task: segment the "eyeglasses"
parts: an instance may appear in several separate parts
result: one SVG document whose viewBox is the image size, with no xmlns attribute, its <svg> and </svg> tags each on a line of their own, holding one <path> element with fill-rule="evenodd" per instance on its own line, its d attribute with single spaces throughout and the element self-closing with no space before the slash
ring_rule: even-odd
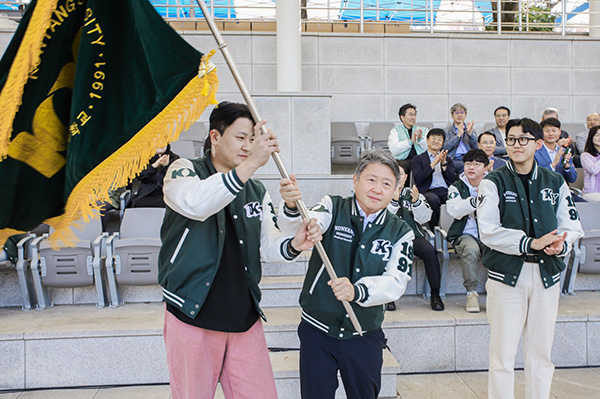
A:
<svg viewBox="0 0 600 399">
<path fill-rule="evenodd" d="M 484 166 L 485 164 L 481 162 L 475 161 L 472 161 L 468 162 L 464 162 L 464 167 L 467 168 L 472 167 L 476 168 Z"/>
<path fill-rule="evenodd" d="M 456 111 L 455 110 L 454 115 L 459 115 L 466 114 L 466 112 L 462 110 L 458 110 L 460 111 Z"/>
<path fill-rule="evenodd" d="M 537 138 L 527 137 L 517 137 L 519 138 L 513 137 L 507 137 L 505 140 L 506 145 L 510 146 L 514 146 L 516 142 L 517 141 L 518 141 L 520 146 L 526 146 L 529 142 L 530 141 L 537 141 Z"/>
</svg>

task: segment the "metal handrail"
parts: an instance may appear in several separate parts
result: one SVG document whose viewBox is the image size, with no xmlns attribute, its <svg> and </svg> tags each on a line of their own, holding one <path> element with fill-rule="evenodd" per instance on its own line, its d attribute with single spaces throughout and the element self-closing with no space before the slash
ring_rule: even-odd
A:
<svg viewBox="0 0 600 399">
<path fill-rule="evenodd" d="M 456 9 L 456 4 L 468 4 L 454 1 L 454 9 L 447 7 L 448 2 L 440 2 L 438 8 L 434 7 L 434 0 L 406 0 L 402 2 L 389 0 L 376 0 L 368 3 L 364 0 L 309 0 L 306 9 L 308 15 L 318 13 L 317 17 L 309 18 L 303 22 L 331 22 L 360 23 L 360 32 L 364 32 L 365 23 L 379 22 L 384 23 L 409 23 L 411 31 L 424 32 L 450 32 L 457 31 L 480 32 L 495 32 L 499 35 L 506 33 L 527 33 L 546 34 L 587 33 L 590 27 L 590 23 L 568 23 L 572 15 L 579 15 L 568 9 L 569 3 L 562 1 L 559 10 L 549 8 L 554 2 L 547 0 L 518 0 L 518 11 L 502 11 L 502 6 L 510 0 L 495 0 L 472 2 L 472 10 Z M 226 5 L 219 4 L 214 0 L 204 0 L 212 17 L 223 9 L 227 9 L 227 19 L 239 20 L 258 19 L 265 21 L 275 20 L 275 3 L 264 0 L 256 0 L 256 4 L 247 3 L 241 4 L 234 0 L 229 0 Z M 155 7 L 166 9 L 166 19 L 190 19 L 202 16 L 188 11 L 199 9 L 192 1 L 173 0 L 175 4 L 159 4 L 155 2 Z M 29 4 L 31 0 L 0 0 L 0 6 L 4 5 L 16 7 L 15 12 Z M 247 18 L 232 14 L 232 10 L 242 14 L 252 12 L 256 14 L 262 11 L 264 16 Z M 486 22 L 476 17 L 483 14 L 490 15 L 495 14 L 496 21 Z M 343 13 L 354 12 L 358 15 L 356 19 L 343 19 Z M 399 12 L 407 14 L 407 19 L 401 21 L 393 19 Z M 514 15 L 514 22 L 501 21 L 503 15 Z M 545 10 L 533 7 L 544 4 L 548 5 Z M 595 14 L 588 10 L 584 15 Z M 492 10 L 492 2 L 496 7 L 496 11 Z M 486 4 L 490 7 L 482 8 L 481 4 Z M 392 15 L 391 19 L 387 19 L 386 15 Z M 400 2 L 403 8 L 397 7 Z M 543 18 L 549 20 L 542 23 Z M 560 18 L 560 23 L 554 22 Z M 465 18 L 458 18 L 459 14 Z"/>
<path fill-rule="evenodd" d="M 504 33 L 527 32 L 560 34 L 573 33 L 586 33 L 589 29 L 589 23 L 574 24 L 567 21 L 574 12 L 567 10 L 569 4 L 562 2 L 559 11 L 553 12 L 550 6 L 555 3 L 548 1 L 519 0 L 517 11 L 502 10 L 502 5 L 509 2 L 508 0 L 491 0 L 487 2 L 473 2 L 470 10 L 466 9 L 467 2 L 441 2 L 438 7 L 434 7 L 434 0 L 413 0 L 404 0 L 401 4 L 402 8 L 398 8 L 399 1 L 383 0 L 368 1 L 362 0 L 343 0 L 339 1 L 325 0 L 309 0 L 305 9 L 310 17 L 303 22 L 332 22 L 359 23 L 362 33 L 366 22 L 408 23 L 413 31 L 431 32 L 466 31 L 472 32 L 483 31 L 496 33 L 500 35 Z M 232 0 L 225 5 L 217 4 L 215 0 L 206 0 L 206 4 L 212 17 L 221 9 L 227 9 L 229 19 L 231 19 L 231 10 L 241 14 L 253 12 L 255 17 L 241 17 L 236 15 L 235 20 L 257 19 L 266 21 L 275 19 L 275 4 L 264 0 L 257 0 L 255 5 L 249 3 L 241 4 Z M 176 12 L 168 12 L 169 16 L 176 15 L 175 19 L 188 18 L 185 11 L 195 7 L 192 3 L 185 5 L 176 0 L 178 4 L 159 5 L 169 10 L 174 8 Z M 502 21 L 502 16 L 514 15 L 513 22 Z M 349 12 L 356 13 L 356 18 L 349 19 L 342 17 Z M 407 15 L 406 20 L 395 20 L 399 12 Z M 495 17 L 495 21 L 484 21 L 483 15 L 487 15 L 488 19 Z M 532 7 L 546 4 L 545 10 Z M 310 13 L 319 12 L 318 16 L 311 18 Z M 496 9 L 492 10 L 492 3 L 495 3 Z M 553 22 L 560 17 L 560 23 Z M 259 12 L 264 13 L 257 18 Z"/>
</svg>

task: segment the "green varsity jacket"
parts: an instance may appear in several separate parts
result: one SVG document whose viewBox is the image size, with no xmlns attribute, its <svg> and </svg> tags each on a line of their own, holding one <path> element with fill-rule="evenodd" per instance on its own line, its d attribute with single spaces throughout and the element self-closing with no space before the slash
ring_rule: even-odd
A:
<svg viewBox="0 0 600 399">
<path fill-rule="evenodd" d="M 563 259 L 569 252 L 574 241 L 583 236 L 583 232 L 575 206 L 568 187 L 561 175 L 544 168 L 540 168 L 535 161 L 528 184 L 525 188 L 521 180 L 517 175 L 513 164 L 510 159 L 506 165 L 488 174 L 480 184 L 478 194 L 478 224 L 480 237 L 485 246 L 482 256 L 482 262 L 488 270 L 488 277 L 511 286 L 516 286 L 524 261 L 525 255 L 535 252 L 531 248 L 531 241 L 555 230 L 561 235 L 566 232 L 567 236 L 561 253 L 550 256 L 541 251 L 537 252 L 540 272 L 544 285 L 547 289 L 560 281 L 560 273 L 566 267 Z M 525 190 L 529 190 L 530 199 L 528 204 Z M 533 223 L 533 232 L 529 229 Z"/>
<path fill-rule="evenodd" d="M 323 233 L 322 243 L 338 277 L 346 277 L 353 283 L 355 290 L 355 298 L 351 305 L 366 335 L 376 331 L 381 327 L 384 316 L 384 304 L 397 299 L 403 294 L 411 277 L 412 268 L 414 232 L 406 223 L 384 208 L 372 222 L 368 223 L 363 233 L 363 219 L 360 214 L 354 197 L 325 196 L 310 212 L 310 216 L 316 218 Z M 342 303 L 336 299 L 330 287 L 327 283 L 330 279 L 317 252 L 313 250 L 300 298 L 300 304 L 302 308 L 302 320 L 331 337 L 343 340 L 359 337 L 343 307 Z M 295 231 L 300 222 L 299 212 L 281 205 L 278 220 L 283 232 Z"/>
<path fill-rule="evenodd" d="M 240 239 L 243 257 L 240 261 L 246 272 L 254 306 L 263 318 L 259 305 L 261 294 L 258 284 L 261 278 L 261 257 L 266 261 L 290 261 L 295 258 L 287 250 L 287 238 L 282 235 L 276 224 L 276 216 L 268 193 L 260 181 L 250 180 L 243 184 L 237 176 L 235 169 L 225 173 L 217 173 L 210 159 L 210 154 L 205 158 L 189 160 L 180 158 L 170 166 L 165 177 L 163 191 L 167 207 L 161 230 L 162 247 L 159 256 L 159 283 L 162 287 L 164 300 L 177 307 L 191 319 L 196 317 L 208 294 L 220 263 L 224 248 L 225 230 L 225 207 L 229 205 L 237 235 Z"/>
</svg>

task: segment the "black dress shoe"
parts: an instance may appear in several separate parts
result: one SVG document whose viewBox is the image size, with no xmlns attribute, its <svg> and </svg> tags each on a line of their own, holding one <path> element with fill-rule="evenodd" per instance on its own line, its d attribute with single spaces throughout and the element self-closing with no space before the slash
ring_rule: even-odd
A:
<svg viewBox="0 0 600 399">
<path fill-rule="evenodd" d="M 432 294 L 430 298 L 430 302 L 432 310 L 437 311 L 443 311 L 445 308 L 444 304 L 442 301 L 441 297 L 438 295 L 434 295 Z"/>
<path fill-rule="evenodd" d="M 386 309 L 388 311 L 394 311 L 396 310 L 396 306 L 394 302 L 389 302 L 388 304 L 387 302 Z"/>
</svg>

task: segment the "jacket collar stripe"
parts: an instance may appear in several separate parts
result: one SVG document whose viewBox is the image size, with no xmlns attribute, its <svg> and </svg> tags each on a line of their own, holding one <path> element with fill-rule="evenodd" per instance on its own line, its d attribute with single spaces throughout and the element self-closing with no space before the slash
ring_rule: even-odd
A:
<svg viewBox="0 0 600 399">
<path fill-rule="evenodd" d="M 536 160 L 534 159 L 531 177 L 532 180 L 536 180 L 538 176 L 538 165 Z M 509 160 L 506 164 L 506 165 L 511 172 L 515 175 L 517 174 L 512 160 Z"/>
</svg>

